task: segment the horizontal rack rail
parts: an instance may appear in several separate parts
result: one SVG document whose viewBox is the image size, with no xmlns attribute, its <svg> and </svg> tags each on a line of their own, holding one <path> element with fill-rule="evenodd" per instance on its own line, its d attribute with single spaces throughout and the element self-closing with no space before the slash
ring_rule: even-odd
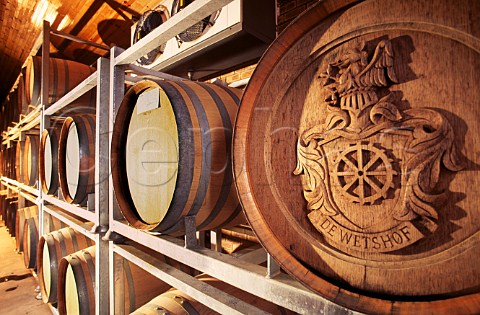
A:
<svg viewBox="0 0 480 315">
<path fill-rule="evenodd" d="M 161 279 L 173 287 L 183 292 L 214 310 L 222 314 L 268 314 L 263 311 L 230 295 L 199 280 L 153 257 L 130 245 L 113 245 L 113 251 L 135 264 Z"/>
<path fill-rule="evenodd" d="M 44 110 L 44 115 L 47 116 L 51 115 L 67 106 L 72 102 L 93 88 L 97 86 L 97 72 L 94 72 L 72 90 L 66 94 L 56 102 Z"/>
<path fill-rule="evenodd" d="M 61 221 L 94 241 L 96 241 L 96 234 L 92 232 L 92 226 L 87 224 L 76 218 L 68 213 L 64 212 L 60 207 L 49 205 L 44 205 L 42 210 Z"/>
<path fill-rule="evenodd" d="M 47 202 L 64 210 L 75 216 L 77 216 L 94 223 L 97 224 L 97 218 L 95 213 L 77 205 L 68 203 L 53 196 L 45 194 L 43 194 L 43 199 Z"/>
<path fill-rule="evenodd" d="M 3 139 L 2 144 L 8 144 L 8 142 L 16 139 L 20 137 L 21 132 L 27 131 L 40 124 L 41 111 L 41 107 L 37 105 L 37 107 L 21 119 L 15 126 L 11 128 L 3 134 Z"/>
<path fill-rule="evenodd" d="M 38 197 L 39 191 L 38 193 L 38 189 L 35 188 L 24 184 L 12 179 L 5 177 L 1 177 L 0 179 L 5 183 L 11 186 L 11 187 L 15 187 L 16 192 L 17 191 L 20 190 L 25 191 L 35 196 L 36 197 Z"/>
<path fill-rule="evenodd" d="M 247 262 L 229 255 L 220 253 L 206 248 L 197 248 L 189 249 L 184 247 L 184 241 L 170 236 L 156 236 L 131 227 L 119 221 L 114 221 L 109 230 L 114 232 L 150 248 L 160 253 L 227 283 L 269 301 L 299 313 L 320 313 L 326 308 L 332 306 L 331 302 L 309 290 L 286 274 L 281 273 L 273 278 L 266 278 L 267 268 Z M 344 311 L 344 307 L 336 306 Z"/>
</svg>

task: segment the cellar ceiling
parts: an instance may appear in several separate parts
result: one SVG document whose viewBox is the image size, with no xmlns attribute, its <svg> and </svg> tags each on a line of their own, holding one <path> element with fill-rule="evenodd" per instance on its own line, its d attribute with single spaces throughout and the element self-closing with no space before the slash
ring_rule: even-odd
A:
<svg viewBox="0 0 480 315">
<path fill-rule="evenodd" d="M 0 77 L 0 104 L 14 85 L 28 56 L 36 51 L 42 43 L 37 41 L 41 33 L 43 20 L 49 21 L 52 29 L 80 37 L 84 39 L 108 46 L 115 45 L 126 49 L 130 42 L 130 28 L 142 13 L 156 6 L 161 1 L 157 0 L 132 0 L 128 1 L 110 0 L 71 0 L 67 1 L 53 0 L 0 0 L 0 67 L 2 75 Z M 59 37 L 51 36 L 50 56 L 74 60 L 87 64 L 92 64 L 101 56 L 108 54 L 107 50 L 92 47 L 88 45 L 74 42 Z"/>
</svg>

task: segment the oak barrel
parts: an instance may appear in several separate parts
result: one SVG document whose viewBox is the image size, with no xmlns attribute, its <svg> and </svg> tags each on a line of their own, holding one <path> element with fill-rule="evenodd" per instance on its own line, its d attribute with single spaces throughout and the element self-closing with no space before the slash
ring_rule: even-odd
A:
<svg viewBox="0 0 480 315">
<path fill-rule="evenodd" d="M 7 198 L 6 207 L 6 213 L 5 224 L 8 229 L 10 236 L 14 237 L 15 235 L 15 230 L 16 226 L 15 226 L 18 207 L 18 199 L 17 197 L 13 197 L 11 198 Z"/>
<path fill-rule="evenodd" d="M 25 141 L 17 142 L 16 146 L 15 167 L 16 180 L 29 186 L 33 186 L 37 183 L 38 177 L 38 156 L 39 136 L 34 134 L 30 134 L 25 136 Z M 22 167 L 19 165 L 22 164 Z"/>
<path fill-rule="evenodd" d="M 49 233 L 41 237 L 38 244 L 37 259 L 38 280 L 44 303 L 47 303 L 57 304 L 59 264 L 62 258 L 68 255 L 91 246 L 94 242 L 83 234 L 69 227 L 66 227 Z"/>
<path fill-rule="evenodd" d="M 17 142 L 11 142 L 11 146 L 8 148 L 4 148 L 3 166 L 4 170 L 4 176 L 5 176 L 11 179 L 16 179 L 16 171 L 17 149 Z"/>
<path fill-rule="evenodd" d="M 64 257 L 60 263 L 59 269 L 58 300 L 58 308 L 59 314 L 95 314 L 95 296 L 94 292 L 95 272 L 95 245 L 85 249 Z M 115 294 L 119 300 L 117 300 L 115 312 L 128 314 L 136 309 L 157 295 L 167 290 L 172 287 L 143 269 L 119 256 L 114 257 L 121 262 L 123 271 L 123 279 L 115 280 Z M 157 254 L 158 257 L 165 262 L 190 274 L 193 272 L 193 269 L 165 257 Z M 123 307 L 123 309 L 117 309 L 117 307 Z"/>
<path fill-rule="evenodd" d="M 23 231 L 23 248 L 24 264 L 27 269 L 37 269 L 37 249 L 39 238 L 38 239 L 39 234 L 38 215 L 35 215 L 25 220 Z M 49 215 L 47 215 L 48 222 L 52 230 L 57 230 L 64 227 L 64 223 L 60 221 L 56 218 Z"/>
<path fill-rule="evenodd" d="M 18 102 L 18 94 L 17 90 L 15 90 L 8 94 L 2 104 L 2 118 L 1 122 L 3 131 L 7 131 L 9 127 L 13 127 L 13 122 L 19 122 L 19 114 L 17 100 Z"/>
<path fill-rule="evenodd" d="M 93 73 L 95 69 L 89 66 L 74 61 L 52 58 L 50 58 L 49 71 L 49 81 L 48 104 L 53 104 Z M 41 74 L 42 56 L 30 56 L 27 61 L 25 81 L 27 102 L 32 105 L 39 105 L 41 93 Z M 82 98 L 83 103 L 95 104 L 95 88 L 85 94 Z"/>
<path fill-rule="evenodd" d="M 17 89 L 16 89 L 10 93 L 7 98 L 7 101 L 6 105 L 8 109 L 7 120 L 8 126 L 13 126 L 12 122 L 17 123 L 18 123 L 20 119 L 20 114 L 19 110 L 18 105 L 19 94 Z"/>
<path fill-rule="evenodd" d="M 59 141 L 58 166 L 59 172 L 59 181 L 63 196 L 67 202 L 77 204 L 85 204 L 89 194 L 94 192 L 95 160 L 95 116 L 90 114 L 80 114 L 66 118 L 62 126 Z"/>
<path fill-rule="evenodd" d="M 28 114 L 29 110 L 29 104 L 26 97 L 25 77 L 23 74 L 19 76 L 17 90 L 18 95 L 17 98 L 17 104 L 18 110 L 20 115 L 24 115 Z"/>
<path fill-rule="evenodd" d="M 245 91 L 237 117 L 234 138 L 234 171 L 240 200 L 253 230 L 265 248 L 287 272 L 318 294 L 347 308 L 367 313 L 396 314 L 480 314 L 480 274 L 478 270 L 480 230 L 478 199 L 480 186 L 478 146 L 480 83 L 477 79 L 480 73 L 480 9 L 478 1 L 373 1 L 320 1 L 293 22 L 274 42 L 261 59 Z"/>
<path fill-rule="evenodd" d="M 6 216 L 6 203 L 7 193 L 4 193 L 7 191 L 5 191 L 0 194 L 0 208 L 2 219 L 2 220 L 5 224 Z"/>
<path fill-rule="evenodd" d="M 207 306 L 195 300 L 182 291 L 175 289 L 170 290 L 156 297 L 130 314 L 135 315 L 144 315 L 167 314 L 176 315 L 193 314 L 220 314 Z M 244 291 L 219 280 L 208 275 L 204 274 L 195 277 L 207 284 L 220 290 L 226 294 L 233 296 L 249 304 L 254 306 L 268 314 L 296 314 L 296 313 Z"/>
<path fill-rule="evenodd" d="M 121 211 L 128 222 L 136 228 L 161 232 L 167 234 L 183 232 L 184 217 L 195 215 L 198 230 L 215 228 L 244 222 L 234 187 L 231 169 L 231 140 L 233 124 L 241 91 L 237 89 L 222 87 L 212 84 L 184 81 L 180 82 L 164 81 L 157 83 L 150 81 L 142 81 L 133 86 L 126 94 L 119 108 L 115 121 L 112 139 L 111 157 L 113 184 Z"/>
<path fill-rule="evenodd" d="M 5 146 L 3 147 L 2 148 L 2 162 L 1 160 L 2 168 L 2 175 L 8 177 L 10 173 L 9 167 L 10 163 L 10 154 L 11 149 Z"/>
<path fill-rule="evenodd" d="M 38 162 L 39 140 L 39 134 L 33 134 L 31 135 L 27 135 L 25 141 L 23 149 L 23 182 L 28 185 L 33 186 L 37 184 L 38 178 Z"/>
<path fill-rule="evenodd" d="M 57 191 L 59 186 L 58 163 L 58 152 L 60 132 L 60 128 L 51 127 L 46 129 L 42 133 L 39 148 L 38 158 L 39 164 L 38 168 L 39 170 L 41 188 L 45 194 L 54 195 Z"/>
<path fill-rule="evenodd" d="M 9 178 L 12 179 L 17 180 L 21 183 L 21 178 L 17 176 L 17 171 L 19 168 L 19 164 L 17 164 L 17 155 L 16 157 L 17 148 L 21 146 L 19 142 L 14 142 L 10 144 L 12 145 L 9 149 L 9 167 L 8 165 L 9 171 Z"/>
<path fill-rule="evenodd" d="M 18 182 L 22 183 L 26 183 L 24 181 L 24 177 L 23 175 L 22 177 L 20 164 L 21 164 L 22 155 L 24 155 L 24 142 L 16 142 L 15 149 L 15 166 L 14 164 L 15 172 L 15 178 Z"/>
<path fill-rule="evenodd" d="M 25 221 L 29 218 L 36 216 L 38 216 L 38 206 L 34 205 L 35 206 L 26 207 L 19 209 L 18 209 L 17 213 L 15 227 L 16 225 L 15 232 L 16 246 L 16 250 L 19 252 L 23 252 L 23 245 Z"/>
<path fill-rule="evenodd" d="M 34 216 L 25 220 L 23 232 L 24 232 L 23 241 L 23 254 L 25 267 L 28 269 L 36 269 L 37 252 L 38 238 L 39 233 L 38 228 L 38 216 Z"/>
</svg>

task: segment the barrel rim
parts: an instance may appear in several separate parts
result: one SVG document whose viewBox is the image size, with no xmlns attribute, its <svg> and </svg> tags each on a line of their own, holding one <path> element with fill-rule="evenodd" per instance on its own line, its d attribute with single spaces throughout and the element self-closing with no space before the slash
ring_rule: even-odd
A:
<svg viewBox="0 0 480 315">
<path fill-rule="evenodd" d="M 35 77 L 35 73 L 38 75 L 41 71 L 41 58 L 43 57 L 37 56 L 29 56 L 27 60 L 26 72 L 25 77 L 25 89 L 27 102 L 28 104 L 37 105 L 40 103 L 40 87 L 37 85 L 33 85 L 33 89 L 32 91 L 31 80 Z"/>
<path fill-rule="evenodd" d="M 34 186 L 38 179 L 38 165 L 39 137 L 38 133 L 31 135 L 27 135 L 24 143 L 23 152 L 23 179 L 24 183 L 30 186 Z M 28 151 L 27 149 L 30 145 L 31 169 L 32 171 L 29 175 L 28 168 Z"/>
<path fill-rule="evenodd" d="M 91 175 L 93 169 L 90 164 L 93 162 L 93 168 L 94 166 L 94 160 L 88 154 L 95 154 L 95 152 L 83 152 L 82 148 L 90 148 L 91 145 L 88 136 L 87 128 L 83 122 L 83 119 L 89 120 L 94 115 L 85 113 L 72 116 L 66 118 L 61 128 L 59 139 L 58 152 L 58 163 L 59 187 L 61 188 L 62 194 L 66 202 L 77 204 L 84 204 L 87 200 L 89 192 L 93 189 L 94 184 Z M 78 134 L 80 159 L 79 168 L 79 175 L 77 185 L 77 189 L 74 196 L 71 196 L 68 188 L 68 184 L 66 172 L 66 158 L 67 140 L 69 132 L 69 129 L 72 124 L 75 124 Z M 84 173 L 88 173 L 89 176 L 84 176 Z"/>
<path fill-rule="evenodd" d="M 145 80 L 137 83 L 126 92 L 118 109 L 115 119 L 112 136 L 111 147 L 111 172 L 113 187 L 116 199 L 122 214 L 129 224 L 138 229 L 147 230 L 153 230 L 159 223 L 150 224 L 143 221 L 137 211 L 128 188 L 128 180 L 126 180 L 126 172 L 121 171 L 125 162 L 125 153 L 122 147 L 126 142 L 127 130 L 121 126 L 128 126 L 134 107 L 127 105 L 136 98 L 145 90 L 151 87 L 160 87 L 155 81 L 149 81 Z"/>
<path fill-rule="evenodd" d="M 50 292 L 46 292 L 44 275 L 43 274 L 43 253 L 45 244 L 49 250 L 50 261 L 50 265 L 52 270 L 58 269 L 57 263 L 57 259 L 55 247 L 55 243 L 54 236 L 50 233 L 40 237 L 37 247 L 37 273 L 39 285 L 41 292 L 42 299 L 44 303 L 50 303 L 55 302 L 57 294 L 57 289 L 54 283 L 55 283 L 57 279 L 53 279 L 54 273 L 51 272 L 51 280 Z"/>
<path fill-rule="evenodd" d="M 38 155 L 38 170 L 40 178 L 40 184 L 43 192 L 50 195 L 54 194 L 58 189 L 59 185 L 58 170 L 58 128 L 50 127 L 51 128 L 44 129 L 41 136 L 40 144 L 38 147 L 39 152 Z M 47 187 L 46 181 L 45 170 L 45 144 L 48 136 L 50 139 L 50 143 L 52 150 L 52 167 L 51 174 L 50 187 Z"/>
<path fill-rule="evenodd" d="M 88 255 L 93 261 L 91 262 L 95 263 L 95 245 L 94 245 L 75 252 L 64 257 L 60 261 L 58 268 L 58 293 L 57 306 L 60 314 L 67 314 L 65 289 L 67 268 L 71 265 L 77 287 L 77 292 L 86 292 L 86 294 L 81 294 L 77 295 L 80 312 L 87 314 L 88 312 L 87 308 L 92 308 L 92 306 L 88 304 L 88 298 L 92 298 L 94 301 L 93 289 L 94 291 L 94 282 L 91 281 L 91 273 L 87 274 L 85 269 L 90 267 L 86 256 Z M 79 284 L 83 288 L 78 289 Z M 84 274 L 84 277 L 80 276 Z"/>
<path fill-rule="evenodd" d="M 60 134 L 59 142 L 58 163 L 59 181 L 59 185 L 61 189 L 63 197 L 68 203 L 73 203 L 75 196 L 73 197 L 70 195 L 66 176 L 66 142 L 68 135 L 69 127 L 74 123 L 74 119 L 71 117 L 67 117 L 64 122 L 61 129 Z"/>
<path fill-rule="evenodd" d="M 66 272 L 69 264 L 70 264 L 69 260 L 71 256 L 72 255 L 68 255 L 68 256 L 62 258 L 59 265 L 58 270 L 58 299 L 57 304 L 58 312 L 61 314 L 66 314 L 66 307 L 65 298 L 66 300 L 65 290 Z"/>
</svg>

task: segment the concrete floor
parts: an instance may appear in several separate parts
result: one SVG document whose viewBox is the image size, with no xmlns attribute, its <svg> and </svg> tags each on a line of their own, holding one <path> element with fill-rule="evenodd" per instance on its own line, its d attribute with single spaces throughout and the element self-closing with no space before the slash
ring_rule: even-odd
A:
<svg viewBox="0 0 480 315">
<path fill-rule="evenodd" d="M 35 299 L 37 293 L 33 292 L 37 286 L 37 283 L 31 272 L 24 267 L 23 255 L 15 253 L 15 239 L 10 236 L 3 222 L 4 221 L 0 221 L 0 315 L 6 315 L 10 314 L 15 315 L 27 314 L 44 315 L 51 315 L 52 313 L 49 307 L 40 300 Z"/>
</svg>

